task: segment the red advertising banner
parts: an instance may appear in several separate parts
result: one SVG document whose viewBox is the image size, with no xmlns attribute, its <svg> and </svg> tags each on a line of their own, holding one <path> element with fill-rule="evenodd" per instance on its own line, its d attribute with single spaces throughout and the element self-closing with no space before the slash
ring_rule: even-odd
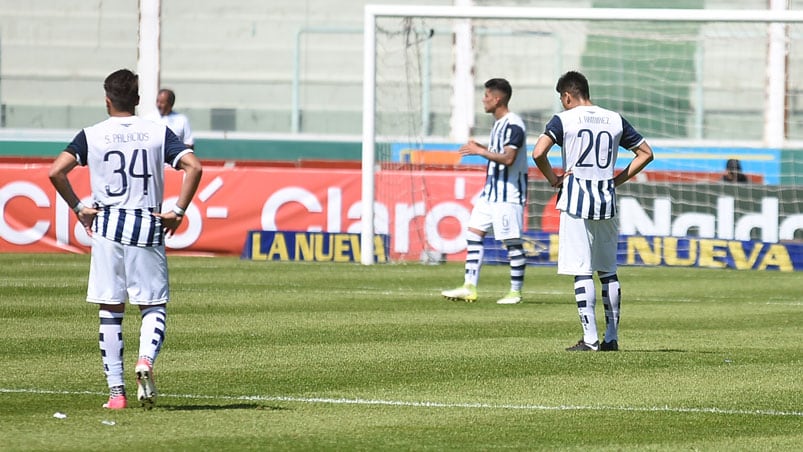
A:
<svg viewBox="0 0 803 452">
<path fill-rule="evenodd" d="M 202 254 L 240 255 L 249 230 L 360 233 L 361 171 L 353 169 L 333 169 L 207 166 L 196 197 L 186 211 L 184 224 L 166 244 L 169 251 Z M 459 254 L 466 247 L 461 235 L 464 222 L 468 220 L 473 198 L 480 192 L 484 179 L 484 172 L 443 171 L 424 173 L 400 170 L 380 172 L 377 176 L 376 233 L 390 235 L 390 259 L 417 260 L 422 251 L 431 248 L 425 237 L 436 237 L 447 251 L 452 247 Z M 58 195 L 48 179 L 49 164 L 12 164 L 0 164 L 0 252 L 88 252 L 89 239 L 70 208 Z M 167 167 L 165 182 L 166 191 L 163 210 L 168 210 L 178 198 L 182 174 Z M 70 175 L 73 187 L 85 203 L 89 203 L 89 181 L 87 169 L 78 167 Z"/>
</svg>

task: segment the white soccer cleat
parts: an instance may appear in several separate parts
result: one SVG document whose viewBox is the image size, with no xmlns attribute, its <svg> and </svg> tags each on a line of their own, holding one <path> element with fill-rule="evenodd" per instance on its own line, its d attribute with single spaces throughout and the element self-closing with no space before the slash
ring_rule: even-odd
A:
<svg viewBox="0 0 803 452">
<path fill-rule="evenodd" d="M 442 296 L 447 299 L 453 301 L 458 301 L 473 302 L 478 299 L 477 293 L 476 286 L 472 284 L 465 284 L 465 285 L 455 289 L 442 291 Z"/>
<path fill-rule="evenodd" d="M 153 372 L 152 367 L 148 361 L 141 358 L 137 363 L 135 370 L 137 386 L 137 397 L 144 408 L 148 409 L 152 408 L 155 403 L 157 393 L 153 377 Z"/>
<path fill-rule="evenodd" d="M 518 304 L 522 302 L 521 293 L 520 291 L 511 291 L 495 303 L 502 305 Z"/>
</svg>

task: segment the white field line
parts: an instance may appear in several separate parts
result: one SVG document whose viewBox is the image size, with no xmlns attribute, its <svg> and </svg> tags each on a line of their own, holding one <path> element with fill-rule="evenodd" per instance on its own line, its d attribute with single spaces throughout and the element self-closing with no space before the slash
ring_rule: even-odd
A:
<svg viewBox="0 0 803 452">
<path fill-rule="evenodd" d="M 159 394 L 159 398 L 170 398 L 204 400 L 239 401 L 282 402 L 317 404 L 352 405 L 440 408 L 516 410 L 531 411 L 609 411 L 634 412 L 702 413 L 707 414 L 794 417 L 803 417 L 803 411 L 784 411 L 760 409 L 752 410 L 724 409 L 712 407 L 680 407 L 660 406 L 649 407 L 564 405 L 549 406 L 545 405 L 519 404 L 493 404 L 478 402 L 456 403 L 421 401 L 417 402 L 352 398 L 299 397 L 283 396 L 219 396 L 176 394 Z M 0 388 L 0 393 L 11 394 L 77 395 L 87 395 L 106 396 L 108 392 L 84 391 L 65 391 L 30 389 L 16 389 Z"/>
</svg>

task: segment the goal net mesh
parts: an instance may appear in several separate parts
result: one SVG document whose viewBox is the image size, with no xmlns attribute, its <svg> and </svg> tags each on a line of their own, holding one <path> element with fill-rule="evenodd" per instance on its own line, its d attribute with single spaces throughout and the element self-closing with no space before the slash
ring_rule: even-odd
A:
<svg viewBox="0 0 803 452">
<path fill-rule="evenodd" d="M 459 19 L 379 16 L 376 22 L 376 108 L 375 232 L 390 234 L 392 259 L 404 261 L 439 256 L 460 259 L 465 247 L 463 234 L 473 200 L 484 182 L 484 160 L 459 156 L 457 136 L 466 133 L 485 144 L 494 119 L 482 109 L 483 82 L 493 77 L 506 77 L 514 88 L 509 108 L 524 118 L 527 127 L 528 155 L 547 121 L 562 108 L 554 88 L 558 76 L 568 70 L 579 70 L 589 78 L 593 103 L 619 112 L 645 136 L 656 151 L 656 160 L 638 180 L 624 185 L 619 192 L 632 216 L 622 218 L 622 233 L 769 241 L 803 239 L 798 220 L 783 221 L 801 213 L 797 186 L 802 184 L 803 159 L 793 146 L 803 135 L 803 25 L 785 24 L 787 74 L 784 123 L 785 149 L 768 149 L 763 146 L 768 71 L 784 69 L 768 67 L 768 23 L 577 20 L 537 20 Z M 556 231 L 557 224 L 553 194 L 530 159 L 531 173 L 526 228 L 535 231 Z M 469 23 L 472 90 L 455 93 L 460 25 Z M 748 184 L 721 183 L 728 159 L 738 159 Z M 467 95 L 472 109 L 465 131 L 454 127 L 455 105 L 465 105 Z M 633 154 L 620 148 L 619 165 L 625 166 Z M 554 166 L 560 167 L 560 151 L 549 153 Z"/>
</svg>

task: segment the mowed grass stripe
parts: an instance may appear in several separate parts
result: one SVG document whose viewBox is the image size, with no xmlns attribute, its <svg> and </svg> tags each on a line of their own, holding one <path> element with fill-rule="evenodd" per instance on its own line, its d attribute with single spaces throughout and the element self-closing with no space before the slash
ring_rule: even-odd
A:
<svg viewBox="0 0 803 452">
<path fill-rule="evenodd" d="M 524 291 L 525 304 L 500 307 L 493 302 L 508 290 L 509 271 L 506 266 L 486 266 L 482 271 L 479 302 L 471 304 L 444 301 L 439 291 L 461 284 L 463 269 L 459 262 L 439 266 L 253 262 L 232 258 L 170 257 L 172 300 L 168 310 L 167 340 L 156 366 L 156 380 L 162 396 L 156 409 L 110 412 L 99 408 L 107 393 L 97 345 L 97 308 L 85 303 L 88 256 L 54 255 L 0 255 L 0 354 L 4 367 L 0 380 L 0 442 L 5 450 L 99 450 L 135 448 L 159 426 L 158 449 L 168 450 L 630 450 L 791 450 L 803 443 L 803 381 L 799 378 L 803 357 L 803 315 L 799 274 L 668 268 L 622 267 L 619 273 L 624 289 L 619 353 L 568 353 L 563 350 L 581 336 L 571 278 L 557 276 L 553 267 L 528 267 Z M 130 307 L 125 318 L 126 374 L 131 405 L 136 407 L 132 370 L 138 343 L 139 315 Z M 69 415 L 62 421 L 51 417 L 57 410 Z M 601 305 L 597 307 L 599 327 L 604 330 Z M 114 428 L 100 421 L 115 420 Z"/>
<path fill-rule="evenodd" d="M 607 411 L 698 413 L 723 415 L 786 416 L 803 417 L 803 412 L 793 412 L 770 410 L 736 410 L 716 408 L 694 407 L 672 407 L 668 406 L 654 407 L 594 406 L 569 406 L 565 405 L 557 406 L 533 405 L 499 405 L 477 402 L 450 403 L 429 401 L 414 401 L 368 400 L 364 399 L 312 397 L 306 398 L 286 396 L 222 396 L 175 394 L 159 394 L 160 398 L 186 399 L 220 401 L 259 401 L 305 403 L 311 404 L 376 405 L 427 408 L 443 408 L 513 410 L 554 411 Z M 67 391 L 32 389 L 16 389 L 0 388 L 0 393 L 16 394 L 57 395 L 81 395 L 104 396 L 106 392 L 81 391 L 73 392 Z"/>
</svg>

